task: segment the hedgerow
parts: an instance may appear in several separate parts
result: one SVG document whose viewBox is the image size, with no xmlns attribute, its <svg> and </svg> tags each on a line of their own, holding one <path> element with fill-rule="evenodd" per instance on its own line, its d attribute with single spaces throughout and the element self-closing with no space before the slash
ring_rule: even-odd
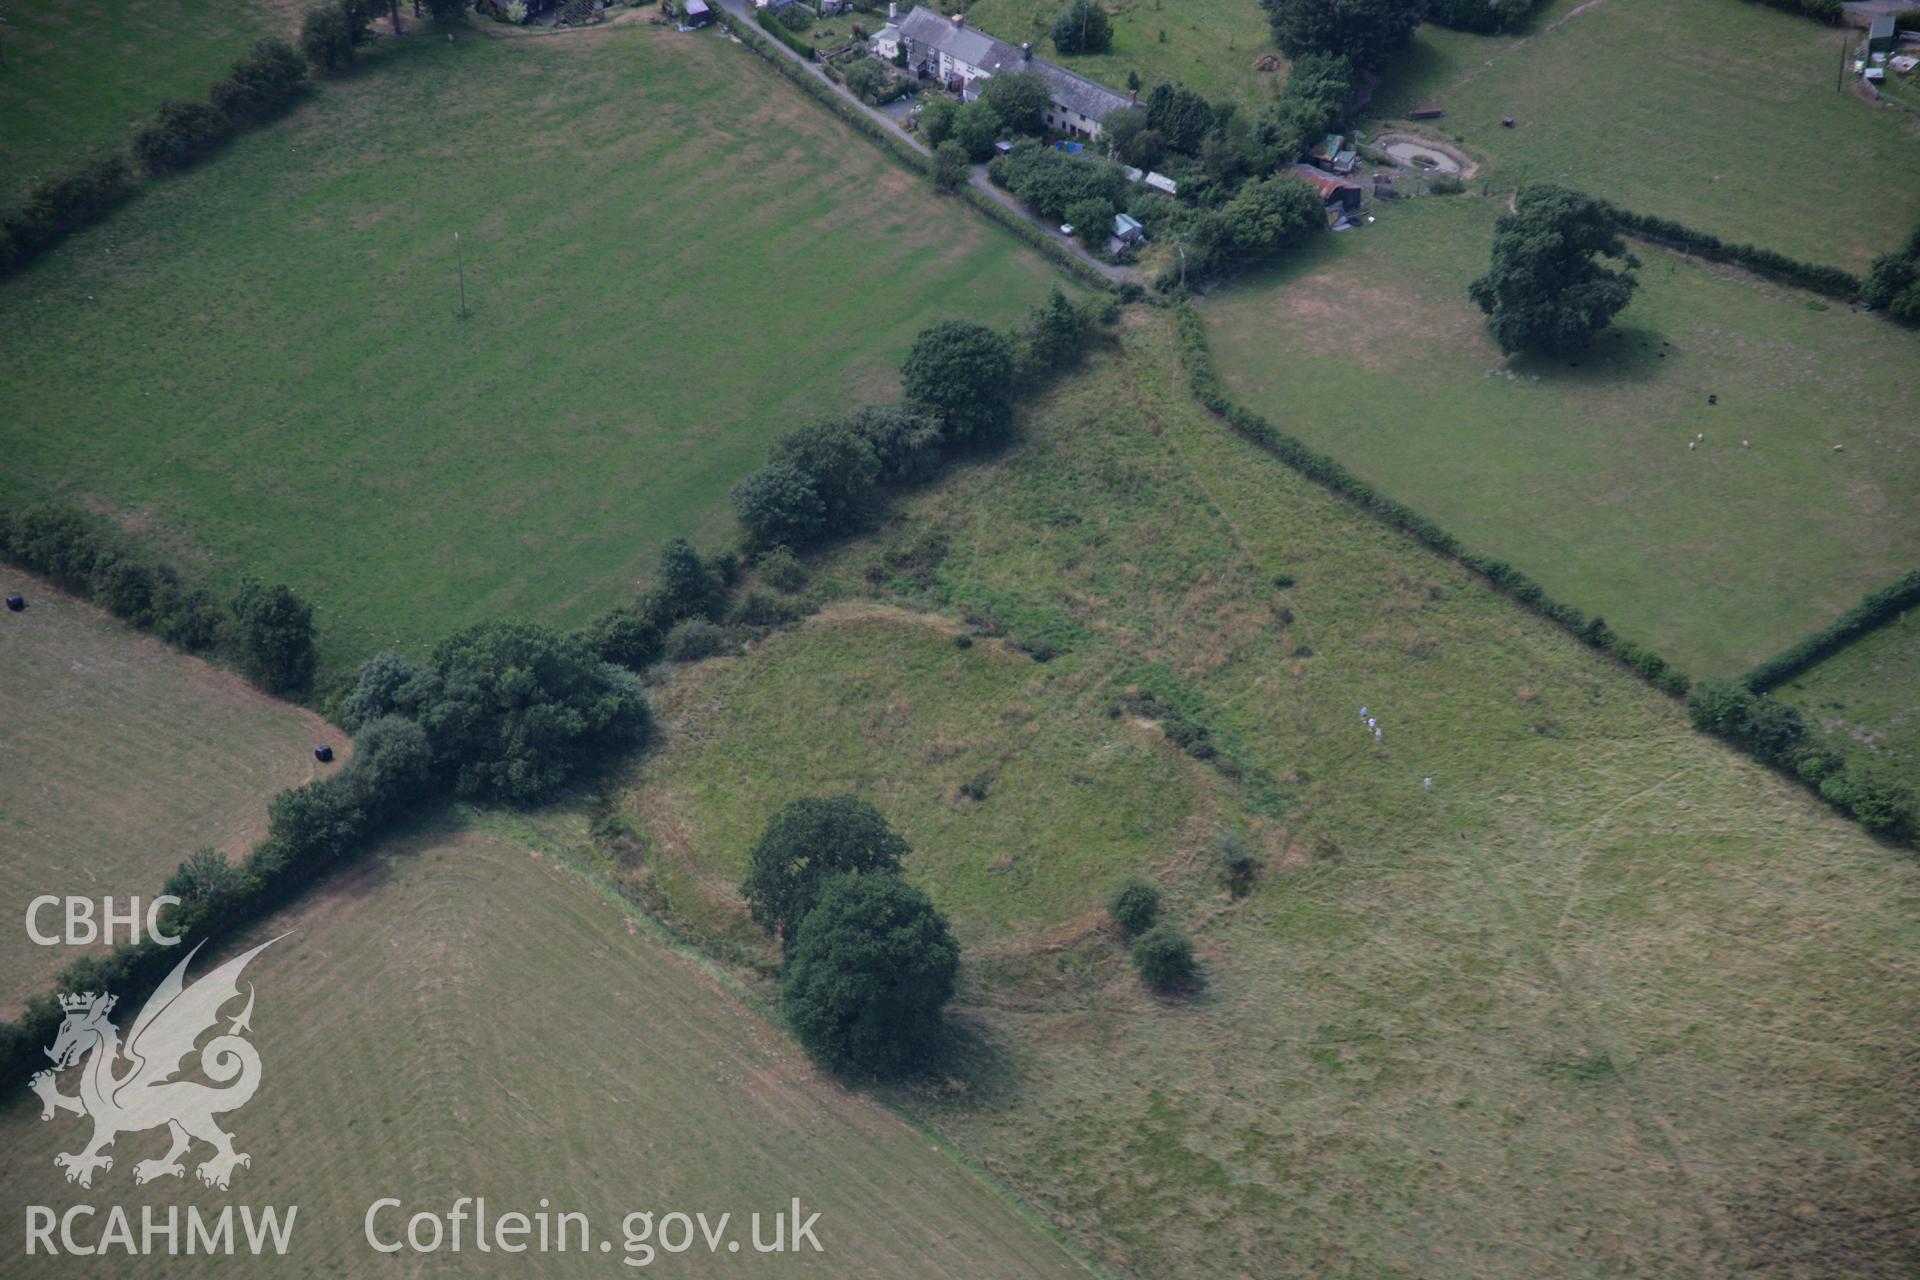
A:
<svg viewBox="0 0 1920 1280">
<path fill-rule="evenodd" d="M 1640 238 L 1714 261 L 1733 263 L 1780 282 L 1848 302 L 1860 296 L 1863 286 L 1861 279 L 1837 268 L 1801 262 L 1772 250 L 1748 244 L 1730 244 L 1713 235 L 1664 218 L 1632 212 L 1605 201 L 1620 229 Z"/>
<path fill-rule="evenodd" d="M 1179 340 L 1192 391 L 1206 408 L 1225 419 L 1235 430 L 1305 476 L 1352 501 L 1376 517 L 1485 578 L 1493 587 L 1555 622 L 1584 643 L 1617 659 L 1669 694 L 1680 695 L 1688 688 L 1688 678 L 1654 651 L 1618 635 L 1602 618 L 1550 597 L 1540 585 L 1506 561 L 1470 550 L 1448 531 L 1408 507 L 1382 495 L 1335 460 L 1286 435 L 1261 416 L 1229 401 L 1215 373 L 1201 320 L 1190 304 L 1182 302 L 1177 310 Z"/>
<path fill-rule="evenodd" d="M 261 123 L 298 96 L 308 68 L 305 59 L 283 40 L 262 40 L 209 90 L 211 102 L 174 101 L 163 103 L 154 117 L 131 141 L 131 152 L 146 172 L 155 175 L 186 167 L 202 159 L 239 128 Z M 17 206 L 0 214 L 0 277 L 22 268 L 70 234 L 98 220 L 134 193 L 138 180 L 125 155 L 113 154 L 78 163 L 31 185 Z"/>
<path fill-rule="evenodd" d="M 1860 602 L 1827 625 L 1778 654 L 1759 663 L 1741 678 L 1747 687 L 1757 694 L 1768 692 L 1920 603 L 1920 569 L 1911 570 L 1889 585 L 1864 596 Z"/>
<path fill-rule="evenodd" d="M 70 593 L 95 602 L 132 625 L 190 653 L 215 653 L 236 663 L 257 684 L 270 692 L 299 691 L 312 671 L 311 611 L 285 586 L 263 591 L 254 583 L 235 597 L 231 619 L 207 590 L 185 583 L 175 569 L 84 514 L 55 504 L 37 504 L 15 512 L 0 508 L 0 557 L 46 577 Z"/>
</svg>

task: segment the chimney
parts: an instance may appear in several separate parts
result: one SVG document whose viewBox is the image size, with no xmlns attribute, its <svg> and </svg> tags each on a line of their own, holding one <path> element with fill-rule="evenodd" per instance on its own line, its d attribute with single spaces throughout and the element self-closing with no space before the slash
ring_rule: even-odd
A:
<svg viewBox="0 0 1920 1280">
<path fill-rule="evenodd" d="M 955 13 L 951 15 L 951 21 L 954 27 L 959 29 L 963 24 L 963 15 L 959 13 Z"/>
<path fill-rule="evenodd" d="M 1030 62 L 1032 57 L 1032 44 L 1028 42 L 1022 44 L 1023 62 Z"/>
<path fill-rule="evenodd" d="M 1130 106 L 1138 107 L 1138 89 L 1130 90 Z"/>
<path fill-rule="evenodd" d="M 898 8 L 896 0 L 890 0 L 888 7 L 888 18 L 889 22 L 896 22 L 898 18 Z"/>
</svg>

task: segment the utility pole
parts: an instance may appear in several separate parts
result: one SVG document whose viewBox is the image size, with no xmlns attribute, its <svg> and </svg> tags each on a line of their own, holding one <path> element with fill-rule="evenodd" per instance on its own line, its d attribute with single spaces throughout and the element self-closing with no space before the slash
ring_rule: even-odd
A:
<svg viewBox="0 0 1920 1280">
<path fill-rule="evenodd" d="M 456 230 L 453 236 L 456 249 L 456 254 L 459 282 L 459 317 L 464 320 L 468 315 L 465 301 L 463 253 L 459 234 Z"/>
</svg>

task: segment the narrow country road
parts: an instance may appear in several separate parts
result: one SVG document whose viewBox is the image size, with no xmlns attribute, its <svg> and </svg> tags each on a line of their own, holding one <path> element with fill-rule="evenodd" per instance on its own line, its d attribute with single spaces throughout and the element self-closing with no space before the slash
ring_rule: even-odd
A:
<svg viewBox="0 0 1920 1280">
<path fill-rule="evenodd" d="M 973 166 L 968 184 L 1013 213 L 1034 225 L 1107 279 L 1116 282 L 1138 282 L 1139 276 L 1132 268 L 1105 263 L 1089 254 L 1078 242 L 1059 233 L 1057 228 L 1040 220 L 1008 193 L 993 185 L 983 164 Z M 865 103 L 823 74 L 820 65 L 803 57 L 771 36 L 765 36 L 776 53 L 789 59 L 889 132 L 897 135 L 917 152 L 931 158 L 931 151 L 915 136 L 899 129 L 898 123 L 884 112 Z M 758 29 L 751 0 L 714 0 L 732 21 L 752 29 Z"/>
</svg>

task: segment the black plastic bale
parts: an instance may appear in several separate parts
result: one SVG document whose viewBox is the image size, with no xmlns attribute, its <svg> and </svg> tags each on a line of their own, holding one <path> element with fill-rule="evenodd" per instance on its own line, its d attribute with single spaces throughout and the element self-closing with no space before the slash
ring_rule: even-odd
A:
<svg viewBox="0 0 1920 1280">
<path fill-rule="evenodd" d="M 26 601 L 23 595 L 16 593 L 7 596 L 5 600 L 6 608 L 12 612 L 23 612 L 27 606 Z"/>
<path fill-rule="evenodd" d="M 331 763 L 335 757 L 331 745 L 320 745 L 314 749 L 314 758 L 321 763 Z"/>
</svg>

